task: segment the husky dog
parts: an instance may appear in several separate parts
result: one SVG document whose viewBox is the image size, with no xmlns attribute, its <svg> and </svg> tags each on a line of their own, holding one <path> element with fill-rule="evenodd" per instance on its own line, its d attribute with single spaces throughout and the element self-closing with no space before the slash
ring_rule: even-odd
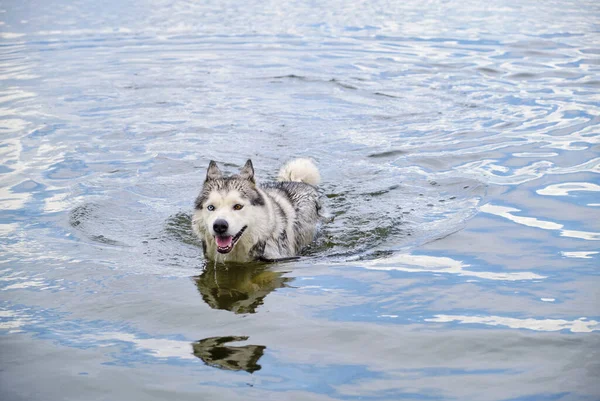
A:
<svg viewBox="0 0 600 401">
<path fill-rule="evenodd" d="M 202 242 L 205 257 L 216 262 L 247 262 L 255 260 L 270 261 L 294 257 L 313 240 L 320 215 L 320 204 L 316 187 L 320 180 L 319 172 L 313 162 L 307 159 L 296 159 L 283 166 L 278 174 L 278 182 L 270 183 L 259 186 L 255 183 L 253 163 L 249 159 L 238 174 L 225 178 L 214 161 L 210 162 L 203 187 L 195 202 L 195 212 L 192 219 L 192 229 Z"/>
</svg>

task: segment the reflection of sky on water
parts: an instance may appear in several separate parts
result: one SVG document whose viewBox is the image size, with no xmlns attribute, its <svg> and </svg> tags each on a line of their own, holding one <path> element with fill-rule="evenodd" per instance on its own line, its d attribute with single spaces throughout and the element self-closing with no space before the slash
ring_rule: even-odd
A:
<svg viewBox="0 0 600 401">
<path fill-rule="evenodd" d="M 594 251 L 588 252 L 582 251 L 584 252 L 571 252 L 561 251 L 561 254 L 566 257 L 575 258 L 591 259 L 593 254 L 594 255 L 600 253 L 600 252 Z"/>
<path fill-rule="evenodd" d="M 558 196 L 568 196 L 572 192 L 579 192 L 583 191 L 600 192 L 600 185 L 595 184 L 591 183 L 581 182 L 564 182 L 566 183 L 554 184 L 550 185 L 542 189 L 536 191 L 539 195 Z"/>
<path fill-rule="evenodd" d="M 258 361 L 262 367 L 250 377 L 244 372 L 235 372 L 211 368 L 191 353 L 193 340 L 177 335 L 154 337 L 124 325 L 116 325 L 105 321 L 73 320 L 52 311 L 18 307 L 12 312 L 0 314 L 1 327 L 32 334 L 40 341 L 83 350 L 88 360 L 92 354 L 103 361 L 100 366 L 134 368 L 141 373 L 150 374 L 157 369 L 180 369 L 184 376 L 202 377 L 204 385 L 222 385 L 233 388 L 250 383 L 260 389 L 274 391 L 296 391 L 340 397 L 359 393 L 368 399 L 381 399 L 383 390 L 386 397 L 417 396 L 428 386 L 441 394 L 472 398 L 477 393 L 475 381 L 490 387 L 494 391 L 476 399 L 495 399 L 519 393 L 526 394 L 537 388 L 530 380 L 541 375 L 551 377 L 563 358 L 572 358 L 573 351 L 589 353 L 597 344 L 584 337 L 565 338 L 556 334 L 540 338 L 524 332 L 520 335 L 503 330 L 496 334 L 474 329 L 461 334 L 426 330 L 418 324 L 400 325 L 393 329 L 373 323 L 338 322 L 322 320 L 317 327 L 309 317 L 300 317 L 295 323 L 273 320 L 269 332 L 257 332 L 256 338 L 232 345 L 239 347 L 264 341 L 270 344 Z M 554 319 L 531 321 L 496 317 L 439 315 L 426 319 L 432 323 L 453 322 L 524 328 L 522 324 L 540 331 L 570 330 L 579 336 L 597 322 L 581 320 L 570 322 Z M 483 355 L 477 350 L 490 342 L 494 344 L 493 349 Z M 98 366 L 88 365 L 82 373 L 97 375 Z M 546 388 L 550 391 L 566 390 L 563 384 L 558 383 Z M 554 352 L 555 358 L 540 365 L 548 351 Z M 442 380 L 451 377 L 468 386 L 455 386 L 452 381 Z M 358 346 L 362 351 L 357 354 L 348 351 Z M 298 323 L 305 325 L 301 333 L 296 329 Z M 247 329 L 252 329 L 258 322 L 249 322 Z M 574 379 L 573 373 L 566 373 L 565 379 Z M 291 346 L 296 352 L 285 352 Z"/>
<path fill-rule="evenodd" d="M 438 315 L 425 321 L 442 323 L 453 322 L 457 322 L 463 324 L 480 324 L 494 326 L 504 326 L 519 329 L 526 329 L 542 331 L 556 331 L 567 330 L 574 333 L 585 333 L 595 331 L 600 331 L 600 322 L 593 320 L 587 321 L 586 317 L 571 321 L 559 319 L 522 319 L 493 316 L 471 316 L 449 315 Z"/>
<path fill-rule="evenodd" d="M 402 255 L 396 255 L 390 258 L 380 260 L 361 264 L 369 269 L 382 270 L 393 270 L 417 273 L 420 272 L 433 273 L 456 274 L 460 276 L 468 276 L 490 280 L 505 280 L 509 281 L 542 279 L 547 277 L 530 272 L 496 272 L 474 271 L 466 269 L 469 265 L 447 257 L 438 257 L 422 255 L 415 255 L 406 254 Z M 391 264 L 395 266 L 385 266 Z"/>
<path fill-rule="evenodd" d="M 561 236 L 587 240 L 600 240 L 600 233 L 580 231 L 576 230 L 563 230 L 564 225 L 553 222 L 540 220 L 532 217 L 516 216 L 511 212 L 520 212 L 521 210 L 513 208 L 488 204 L 481 206 L 480 211 L 498 216 L 503 217 L 516 223 L 531 227 L 547 230 L 559 230 Z"/>
<path fill-rule="evenodd" d="M 11 3 L 0 15 L 0 267 L 2 389 L 9 388 L 8 399 L 74 399 L 103 397 L 107 388 L 119 399 L 282 399 L 460 399 L 479 400 L 598 399 L 599 227 L 598 35 L 592 18 L 599 12 L 595 3 L 509 2 L 504 5 L 446 2 L 359 5 L 333 0 L 317 6 L 295 3 L 170 2 L 108 2 L 99 7 L 89 0 L 71 4 L 31 1 Z M 188 232 L 189 209 L 210 158 L 229 163 L 230 170 L 251 156 L 262 180 L 273 175 L 280 163 L 295 155 L 312 156 L 319 162 L 333 222 L 323 230 L 336 244 L 327 259 L 314 254 L 300 261 L 271 267 L 271 274 L 229 274 L 230 280 L 203 272 L 200 251 Z M 361 251 L 341 256 L 346 241 Z"/>
</svg>

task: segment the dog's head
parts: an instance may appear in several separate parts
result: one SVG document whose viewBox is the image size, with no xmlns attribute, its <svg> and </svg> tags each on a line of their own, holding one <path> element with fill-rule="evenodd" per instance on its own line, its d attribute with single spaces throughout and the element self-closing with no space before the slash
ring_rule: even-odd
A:
<svg viewBox="0 0 600 401">
<path fill-rule="evenodd" d="M 228 254 L 236 248 L 244 248 L 246 254 L 255 241 L 253 233 L 258 227 L 257 223 L 263 216 L 262 208 L 265 204 L 265 200 L 256 187 L 252 162 L 248 160 L 238 175 L 224 177 L 214 161 L 209 164 L 205 181 L 201 192 L 195 202 L 195 211 L 193 219 L 193 228 L 211 250 L 214 246 L 220 254 Z M 212 258 L 213 255 L 205 255 Z"/>
</svg>

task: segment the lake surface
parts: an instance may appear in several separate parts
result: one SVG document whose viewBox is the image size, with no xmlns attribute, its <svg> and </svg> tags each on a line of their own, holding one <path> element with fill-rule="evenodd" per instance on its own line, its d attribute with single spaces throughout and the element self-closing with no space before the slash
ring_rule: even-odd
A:
<svg viewBox="0 0 600 401">
<path fill-rule="evenodd" d="M 600 400 L 600 6 L 594 1 L 419 2 L 177 1 L 26 1 L 0 3 L 0 393 L 3 400 Z M 318 238 L 299 261 L 271 265 L 207 266 L 189 227 L 190 214 L 211 158 L 232 174 L 251 157 L 259 182 L 272 179 L 283 162 L 298 156 L 313 157 L 324 179 L 320 188 L 327 212 Z"/>
</svg>

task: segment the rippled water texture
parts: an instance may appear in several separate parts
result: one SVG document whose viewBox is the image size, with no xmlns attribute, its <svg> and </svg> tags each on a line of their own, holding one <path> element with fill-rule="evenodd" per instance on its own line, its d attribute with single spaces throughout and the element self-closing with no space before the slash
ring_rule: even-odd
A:
<svg viewBox="0 0 600 401">
<path fill-rule="evenodd" d="M 0 390 L 2 400 L 582 400 L 600 400 L 600 178 L 600 6 L 593 1 L 503 2 L 439 1 L 284 2 L 184 1 L 8 1 L 0 3 Z M 232 173 L 252 157 L 259 181 L 271 180 L 282 163 L 297 155 L 315 158 L 324 179 L 321 190 L 327 213 L 319 237 L 299 261 L 270 265 L 206 266 L 189 226 L 192 205 L 211 158 Z"/>
</svg>

